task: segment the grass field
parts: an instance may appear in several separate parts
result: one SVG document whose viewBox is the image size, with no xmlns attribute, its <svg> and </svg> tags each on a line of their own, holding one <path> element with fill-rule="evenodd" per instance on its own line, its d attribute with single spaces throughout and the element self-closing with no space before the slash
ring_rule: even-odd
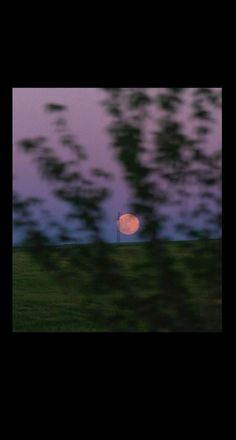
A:
<svg viewBox="0 0 236 440">
<path fill-rule="evenodd" d="M 13 331 L 20 332 L 89 332 L 120 331 L 124 332 L 137 331 L 145 332 L 152 331 L 159 332 L 184 331 L 221 331 L 221 250 L 219 241 L 214 240 L 207 243 L 193 242 L 170 242 L 165 245 L 173 259 L 175 267 L 182 273 L 184 282 L 188 292 L 184 300 L 184 306 L 188 307 L 190 323 L 183 325 L 181 315 L 176 306 L 179 300 L 178 296 L 173 300 L 168 293 L 159 289 L 157 282 L 160 268 L 149 266 L 144 244 L 111 244 L 110 249 L 115 263 L 119 265 L 120 274 L 125 277 L 125 284 L 121 289 L 114 275 L 113 287 L 103 290 L 102 286 L 90 285 L 91 268 L 85 269 L 79 264 L 67 273 L 66 279 L 55 277 L 53 270 L 46 270 L 33 258 L 27 249 L 19 248 L 13 248 Z M 62 248 L 58 247 L 56 251 L 57 257 L 65 267 L 67 263 Z M 67 252 L 77 252 L 83 254 L 86 245 L 67 247 Z"/>
</svg>

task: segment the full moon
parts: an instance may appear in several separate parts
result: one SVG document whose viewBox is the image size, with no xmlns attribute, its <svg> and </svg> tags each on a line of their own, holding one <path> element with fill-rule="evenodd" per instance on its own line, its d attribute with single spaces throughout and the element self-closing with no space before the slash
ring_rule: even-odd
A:
<svg viewBox="0 0 236 440">
<path fill-rule="evenodd" d="M 131 214 L 124 214 L 120 216 L 118 221 L 117 222 L 117 226 L 119 230 L 122 234 L 129 235 L 131 235 L 137 232 L 140 226 L 140 223 L 138 219 L 135 215 Z"/>
</svg>

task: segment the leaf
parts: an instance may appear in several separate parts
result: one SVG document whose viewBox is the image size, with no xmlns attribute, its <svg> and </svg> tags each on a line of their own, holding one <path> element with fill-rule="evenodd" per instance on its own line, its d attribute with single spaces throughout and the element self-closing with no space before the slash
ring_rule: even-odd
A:
<svg viewBox="0 0 236 440">
<path fill-rule="evenodd" d="M 205 135 L 209 133 L 210 131 L 209 127 L 203 126 L 198 126 L 196 130 L 197 134 L 201 136 L 201 135 Z"/>
<path fill-rule="evenodd" d="M 133 92 L 130 96 L 130 101 L 129 103 L 131 108 L 137 108 L 148 105 L 151 101 L 150 97 L 145 93 L 140 91 L 136 91 L 138 92 Z"/>
<path fill-rule="evenodd" d="M 63 105 L 52 103 L 48 103 L 50 104 L 46 104 L 45 109 L 48 112 L 59 112 L 63 111 L 67 109 L 67 107 Z"/>
<path fill-rule="evenodd" d="M 36 149 L 38 144 L 34 139 L 25 139 L 23 140 L 18 143 L 19 147 L 25 151 L 26 152 L 28 152 Z"/>
</svg>

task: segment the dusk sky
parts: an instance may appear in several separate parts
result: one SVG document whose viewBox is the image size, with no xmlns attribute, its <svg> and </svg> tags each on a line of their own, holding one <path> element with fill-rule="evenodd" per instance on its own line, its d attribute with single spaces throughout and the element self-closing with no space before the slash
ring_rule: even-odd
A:
<svg viewBox="0 0 236 440">
<path fill-rule="evenodd" d="M 49 196 L 48 184 L 39 178 L 36 169 L 31 160 L 25 153 L 20 151 L 16 144 L 20 139 L 42 136 L 52 138 L 52 147 L 56 146 L 56 142 L 53 136 L 53 128 L 52 124 L 53 116 L 45 112 L 44 107 L 46 103 L 55 103 L 66 105 L 68 109 L 66 116 L 71 131 L 85 148 L 89 156 L 88 167 L 100 167 L 113 173 L 115 178 L 111 185 L 112 196 L 106 203 L 107 220 L 104 226 L 104 236 L 109 241 L 116 241 L 116 217 L 118 211 L 129 212 L 128 205 L 128 193 L 126 185 L 122 177 L 122 172 L 118 163 L 114 158 L 114 151 L 109 147 L 110 139 L 106 130 L 109 122 L 109 118 L 101 104 L 105 93 L 99 89 L 90 88 L 17 88 L 13 90 L 13 174 L 16 179 L 14 183 L 15 190 L 24 195 L 41 197 L 47 200 L 53 213 L 58 217 L 63 211 L 63 205 L 57 200 L 52 201 Z M 221 148 L 221 111 L 215 111 L 216 122 L 213 133 L 209 137 L 207 148 L 211 150 Z M 136 234 L 132 236 L 122 236 L 122 241 L 136 241 L 140 238 Z M 15 243 L 19 239 L 19 235 L 14 232 L 13 238 Z M 181 117 L 188 126 L 184 109 Z M 179 238 L 176 234 L 170 238 Z"/>
</svg>

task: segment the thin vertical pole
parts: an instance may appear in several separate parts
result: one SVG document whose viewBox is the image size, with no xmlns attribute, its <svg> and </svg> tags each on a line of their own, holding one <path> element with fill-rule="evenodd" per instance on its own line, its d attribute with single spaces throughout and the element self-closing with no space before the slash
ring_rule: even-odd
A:
<svg viewBox="0 0 236 440">
<path fill-rule="evenodd" d="M 119 244 L 120 240 L 120 231 L 118 226 L 116 223 L 117 231 L 117 241 Z M 121 214 L 119 211 L 117 217 L 117 221 L 118 223 Z"/>
</svg>

